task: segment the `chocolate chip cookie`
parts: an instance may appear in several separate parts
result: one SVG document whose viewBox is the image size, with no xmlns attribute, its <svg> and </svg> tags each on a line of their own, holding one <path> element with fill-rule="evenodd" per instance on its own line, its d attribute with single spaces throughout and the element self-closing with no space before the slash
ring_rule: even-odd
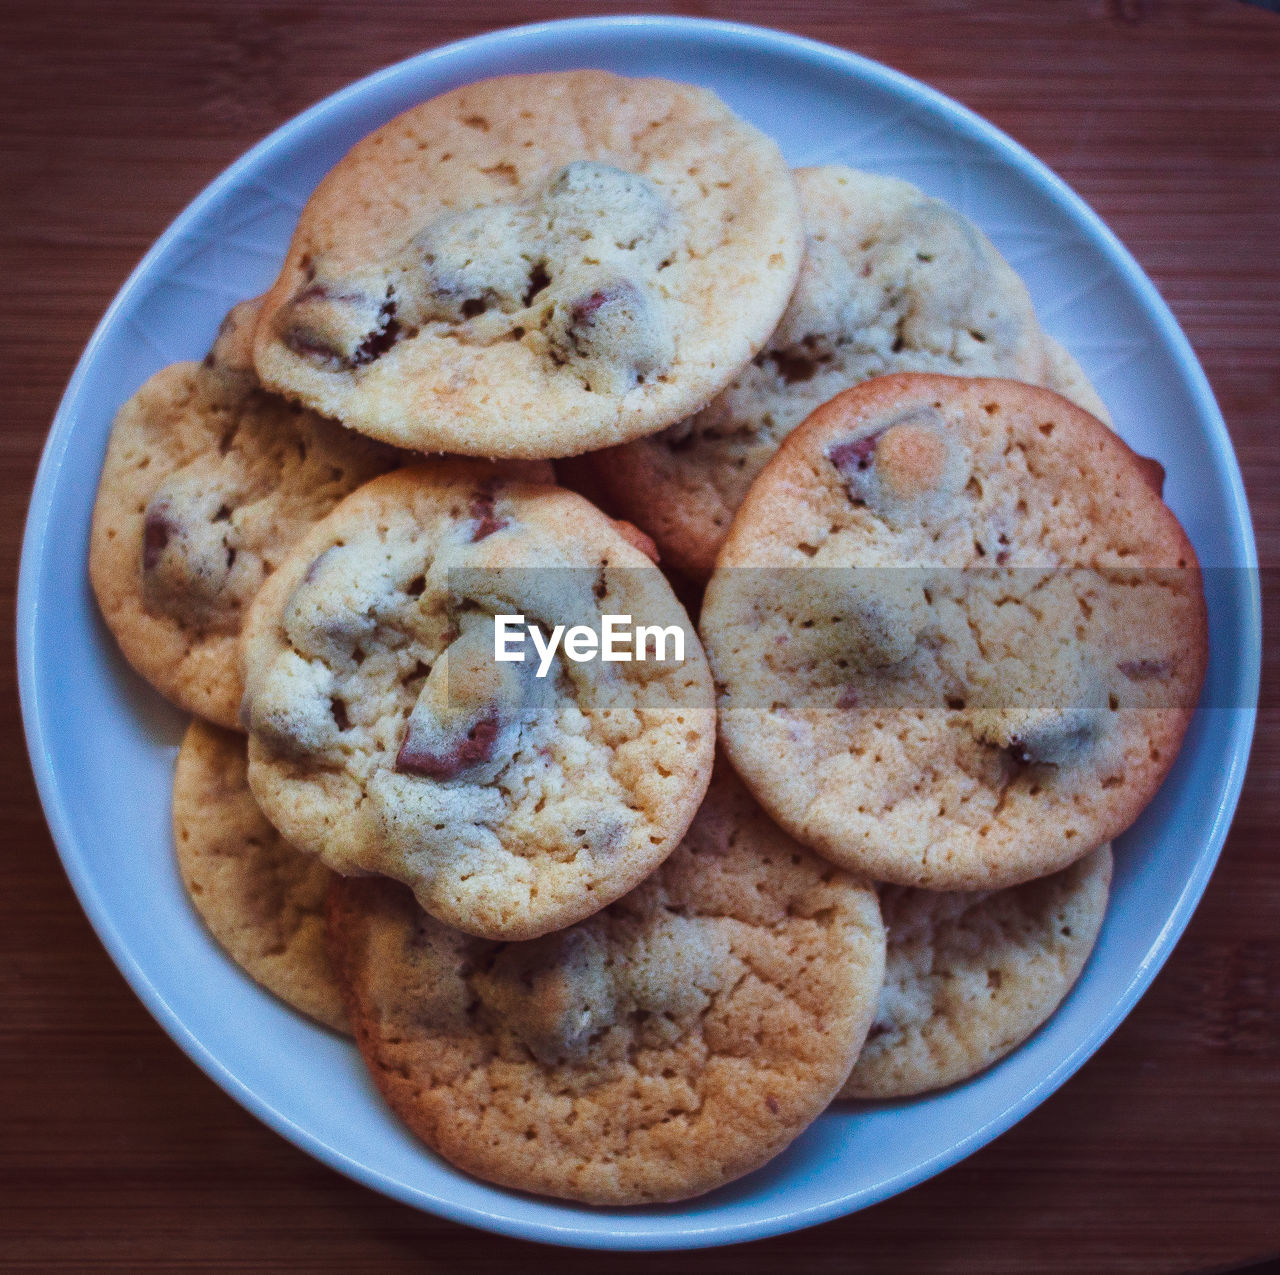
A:
<svg viewBox="0 0 1280 1275">
<path fill-rule="evenodd" d="M 1106 845 L 1057 874 L 995 892 L 937 892 L 890 886 L 881 888 L 880 903 L 888 940 L 884 986 L 866 1044 L 840 1098 L 886 1098 L 908 1097 L 959 1082 L 981 1071 L 1022 1043 L 1051 1016 L 1081 973 L 1098 936 L 1105 915 L 1112 869 L 1111 848 Z"/>
<path fill-rule="evenodd" d="M 877 880 L 936 889 L 997 889 L 1057 870 L 1119 834 L 1144 809 L 1172 765 L 1199 693 L 1207 661 L 1206 609 L 1194 550 L 1153 483 L 1152 467 L 1093 417 L 1055 393 L 1010 381 L 902 374 L 865 383 L 834 398 L 791 435 L 747 494 L 708 587 L 700 624 L 720 693 L 720 729 L 730 759 L 767 810 L 800 841 Z"/>
<path fill-rule="evenodd" d="M 490 938 L 531 938 L 587 916 L 634 886 L 675 848 L 697 809 L 709 778 L 714 747 L 713 690 L 701 645 L 660 571 L 611 521 L 573 492 L 499 478 L 486 462 L 442 461 L 382 476 L 350 496 L 308 534 L 269 580 L 251 609 L 244 636 L 251 785 L 265 812 L 290 841 L 344 873 L 379 872 L 410 884 L 427 912 L 458 929 Z M 602 630 L 606 614 L 662 631 L 618 661 L 588 658 L 574 632 Z"/>
<path fill-rule="evenodd" d="M 359 1046 L 374 1078 L 391 1107 L 431 1148 L 468 1173 L 508 1187 L 602 1205 L 644 1204 L 687 1198 L 745 1174 L 778 1153 L 818 1115 L 843 1084 L 868 1028 L 883 974 L 884 934 L 874 892 L 797 845 L 768 821 L 730 774 L 718 776 L 680 849 L 633 891 L 587 921 L 529 943 L 491 943 L 450 930 L 421 911 L 408 890 L 383 880 L 339 879 L 329 897 L 330 944 Z"/>
<path fill-rule="evenodd" d="M 180 363 L 159 371 L 120 410 L 113 425 L 93 517 L 89 573 L 102 612 L 126 659 L 152 686 L 183 708 L 227 728 L 235 728 L 242 687 L 237 638 L 247 604 L 295 539 L 359 484 L 399 463 L 399 454 L 262 390 L 252 369 L 249 344 L 258 302 L 250 301 L 233 308 L 208 358 L 202 363 Z"/>
<path fill-rule="evenodd" d="M 801 260 L 800 216 L 794 183 L 775 143 L 730 112 L 712 93 L 693 86 L 586 70 L 492 79 L 455 90 L 413 108 L 359 142 L 323 181 L 304 209 L 281 276 L 268 295 L 255 338 L 256 364 L 266 384 L 373 437 L 419 450 L 508 457 L 566 456 L 650 433 L 694 411 L 725 386 L 764 343 L 787 303 Z"/>
<path fill-rule="evenodd" d="M 242 734 L 221 730 L 197 719 L 189 727 L 178 755 L 173 792 L 173 824 L 178 866 L 190 899 L 215 939 L 254 980 L 294 1007 L 337 1031 L 348 1031 L 341 999 L 329 962 L 324 939 L 324 900 L 332 874 L 319 860 L 296 850 L 278 834 L 256 805 L 247 783 L 246 741 Z"/>
</svg>

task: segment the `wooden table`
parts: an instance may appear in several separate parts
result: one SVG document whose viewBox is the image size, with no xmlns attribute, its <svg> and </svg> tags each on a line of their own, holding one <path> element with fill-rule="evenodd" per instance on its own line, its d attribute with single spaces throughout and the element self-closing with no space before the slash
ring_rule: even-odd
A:
<svg viewBox="0 0 1280 1275">
<path fill-rule="evenodd" d="M 560 1253 L 486 1236 L 405 1209 L 337 1176 L 259 1125 L 192 1066 L 138 1004 L 99 946 L 68 887 L 47 834 L 23 750 L 11 654 L 0 663 L 4 719 L 0 878 L 0 1269 L 482 1271 L 548 1261 L 569 1272 L 650 1270 L 655 1258 Z M 1188 932 L 1141 1005 L 1076 1079 L 999 1141 L 935 1180 L 863 1214 L 732 1252 L 662 1257 L 663 1270 L 1056 1271 L 1156 1272 L 1216 1269 L 1280 1251 L 1280 788 L 1280 704 L 1267 693 L 1246 791 L 1220 867 Z M 1109 222 L 1160 286 L 1205 364 L 1240 454 L 1265 567 L 1277 563 L 1280 538 L 1280 16 L 1249 4 L 1139 0 L 917 0 L 827 8 L 813 0 L 774 4 L 656 6 L 772 24 L 864 52 L 940 88 L 1002 126 L 1065 177 Z M 11 608 L 25 501 L 47 425 L 85 340 L 129 269 L 175 214 L 223 167 L 267 131 L 347 81 L 423 48 L 507 23 L 587 11 L 538 3 L 297 3 L 51 2 L 5 6 L 0 72 L 3 232 L 0 344 L 4 391 L 0 585 Z"/>
</svg>

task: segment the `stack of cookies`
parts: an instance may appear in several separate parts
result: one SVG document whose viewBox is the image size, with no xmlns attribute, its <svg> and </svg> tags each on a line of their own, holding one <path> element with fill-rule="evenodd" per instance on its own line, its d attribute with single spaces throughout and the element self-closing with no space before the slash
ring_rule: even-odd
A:
<svg viewBox="0 0 1280 1275">
<path fill-rule="evenodd" d="M 488 80 L 423 103 L 358 143 L 313 193 L 273 288 L 233 308 L 206 361 L 161 370 L 118 413 L 93 519 L 91 579 L 125 657 L 164 695 L 194 714 L 174 775 L 175 850 L 191 900 L 219 943 L 256 981 L 318 1021 L 353 1036 L 384 1099 L 430 1149 L 472 1174 L 509 1187 L 602 1205 L 672 1201 L 710 1190 L 767 1162 L 837 1098 L 895 1098 L 963 1081 L 1022 1042 L 1053 1012 L 1084 966 L 1106 912 L 1112 840 L 1138 816 L 1172 766 L 1205 674 L 1206 614 L 1193 549 L 1161 497 L 1159 466 L 1127 449 L 1077 364 L 1039 328 L 1026 288 L 975 225 L 904 182 L 833 167 L 789 171 L 774 143 L 696 87 L 585 71 Z M 608 626 L 623 619 L 636 646 L 612 645 Z"/>
</svg>

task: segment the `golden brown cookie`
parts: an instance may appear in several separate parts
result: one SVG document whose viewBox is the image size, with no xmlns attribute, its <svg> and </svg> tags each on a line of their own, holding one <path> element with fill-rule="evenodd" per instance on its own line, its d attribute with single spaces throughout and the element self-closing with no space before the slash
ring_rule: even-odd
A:
<svg viewBox="0 0 1280 1275">
<path fill-rule="evenodd" d="M 90 548 L 90 576 L 102 613 L 128 662 L 165 696 L 189 712 L 234 729 L 243 686 L 237 644 L 243 613 L 260 585 L 298 537 L 357 485 L 399 463 L 399 454 L 261 390 L 247 358 L 257 300 L 233 308 L 211 353 L 203 363 L 179 363 L 156 373 L 120 410 L 113 425 L 94 512 Z"/>
<path fill-rule="evenodd" d="M 178 756 L 173 793 L 173 823 L 178 866 L 189 897 L 215 939 L 254 980 L 295 1008 L 337 1031 L 349 1032 L 340 994 L 329 963 L 324 936 L 324 901 L 332 873 L 320 861 L 289 846 L 261 813 L 247 785 L 246 741 L 242 735 L 222 730 L 196 719 L 190 724 Z"/>
<path fill-rule="evenodd" d="M 329 929 L 332 953 L 364 1060 L 391 1107 L 431 1148 L 463 1170 L 503 1186 L 602 1205 L 652 1204 L 697 1195 L 749 1172 L 777 1154 L 813 1120 L 843 1084 L 868 1028 L 883 974 L 884 935 L 874 892 L 796 845 L 768 821 L 730 774 L 721 772 L 681 847 L 636 889 L 587 921 L 532 942 L 495 944 L 450 931 L 419 910 L 408 890 L 382 880 L 339 879 L 330 894 Z"/>
<path fill-rule="evenodd" d="M 282 274 L 268 295 L 255 340 L 255 360 L 265 383 L 367 434 L 417 450 L 525 458 L 570 455 L 650 433 L 697 409 L 724 386 L 766 341 L 794 285 L 802 248 L 795 186 L 775 143 L 734 115 L 708 90 L 657 79 L 628 79 L 601 71 L 581 70 L 486 80 L 452 91 L 409 110 L 358 143 L 322 182 L 303 211 Z"/>
<path fill-rule="evenodd" d="M 302 540 L 258 595 L 245 628 L 245 719 L 250 731 L 250 782 L 265 812 L 291 841 L 344 873 L 377 872 L 407 882 L 432 916 L 467 932 L 495 938 L 531 938 L 583 918 L 633 887 L 675 848 L 696 810 L 710 776 L 714 747 L 714 695 L 701 644 L 660 571 L 611 520 L 572 492 L 497 477 L 488 462 L 442 461 L 385 475 L 352 494 Z M 578 659 L 569 648 L 573 630 L 601 633 L 605 614 L 628 617 L 628 630 L 662 628 L 661 643 L 645 641 L 643 660 Z M 524 659 L 496 660 L 500 616 L 519 617 L 504 651 Z"/>
<path fill-rule="evenodd" d="M 878 880 L 937 889 L 994 889 L 1056 871 L 1123 831 L 1149 801 L 1172 765 L 1199 694 L 1207 659 L 1207 619 L 1196 554 L 1152 484 L 1150 467 L 1095 418 L 1053 392 L 1008 381 L 902 374 L 870 381 L 831 400 L 791 435 L 747 495 L 708 587 L 700 624 L 720 692 L 720 729 L 729 757 L 758 799 L 791 834 L 835 861 Z"/>
<path fill-rule="evenodd" d="M 981 1071 L 1022 1043 L 1051 1016 L 1081 973 L 1098 936 L 1105 915 L 1112 870 L 1111 848 L 1106 845 L 1057 874 L 995 892 L 937 892 L 890 886 L 881 888 L 880 903 L 887 934 L 885 981 L 866 1044 L 840 1097 L 885 1099 L 909 1096 L 955 1084 Z"/>
</svg>

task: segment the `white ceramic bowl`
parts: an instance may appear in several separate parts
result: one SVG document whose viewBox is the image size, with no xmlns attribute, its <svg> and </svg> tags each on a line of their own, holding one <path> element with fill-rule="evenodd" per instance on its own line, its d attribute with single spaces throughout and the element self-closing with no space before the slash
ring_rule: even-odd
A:
<svg viewBox="0 0 1280 1275">
<path fill-rule="evenodd" d="M 1040 163 L 983 120 L 908 78 L 846 52 L 768 30 L 674 18 L 601 18 L 510 29 L 429 52 L 352 85 L 281 128 L 226 171 L 168 229 L 117 296 L 85 351 L 52 427 L 32 499 L 23 551 L 18 611 L 20 687 L 32 764 L 53 835 L 77 894 L 113 959 L 162 1026 L 215 1081 L 273 1128 L 333 1167 L 386 1194 L 446 1217 L 519 1237 L 584 1246 L 648 1249 L 690 1247 L 754 1239 L 829 1219 L 886 1198 L 948 1166 L 1002 1132 L 1063 1083 L 1119 1023 L 1163 963 L 1206 885 L 1238 798 L 1252 733 L 1259 675 L 1260 630 L 1255 549 L 1237 462 L 1205 378 L 1172 316 L 1136 263 L 1096 216 Z M 1167 497 L 1211 570 L 1210 684 L 1175 769 L 1154 803 L 1119 844 L 1112 907 L 1086 974 L 1051 1021 L 1014 1054 L 972 1081 L 921 1100 L 831 1111 L 766 1169 L 689 1204 L 625 1211 L 580 1208 L 496 1189 L 458 1174 L 422 1148 L 379 1101 L 351 1045 L 304 1021 L 254 985 L 214 946 L 185 900 L 170 845 L 170 775 L 184 721 L 125 667 L 94 607 L 85 567 L 91 509 L 112 414 L 146 377 L 169 361 L 203 356 L 227 307 L 273 280 L 297 214 L 312 186 L 358 137 L 410 105 L 466 82 L 502 73 L 582 66 L 701 82 L 778 140 L 793 165 L 837 160 L 910 179 L 976 219 L 1026 279 L 1045 325 L 1075 352 L 1111 407 L 1120 434 L 1168 468 Z"/>
</svg>

